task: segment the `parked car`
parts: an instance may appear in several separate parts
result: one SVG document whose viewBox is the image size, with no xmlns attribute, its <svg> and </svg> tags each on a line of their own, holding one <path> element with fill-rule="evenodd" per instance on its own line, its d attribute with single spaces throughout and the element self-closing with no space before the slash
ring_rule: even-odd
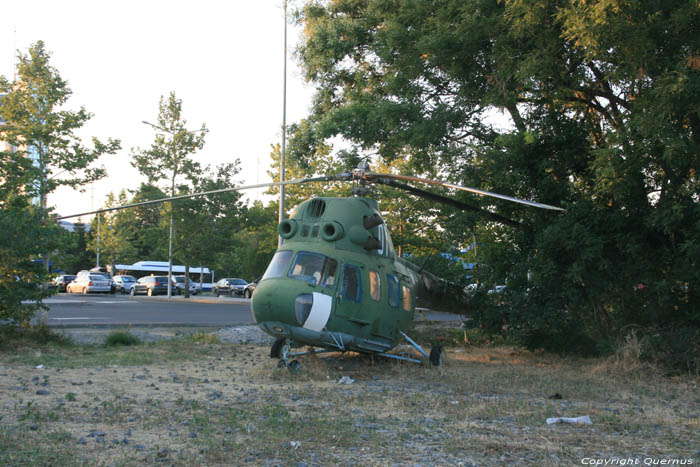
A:
<svg viewBox="0 0 700 467">
<path fill-rule="evenodd" d="M 107 280 L 109 281 L 110 287 L 110 293 L 113 294 L 116 292 L 116 284 L 112 277 L 111 277 L 109 273 L 95 272 L 90 274 L 97 274 L 102 276 Z"/>
<path fill-rule="evenodd" d="M 137 280 L 130 289 L 130 293 L 132 296 L 141 294 L 145 294 L 149 296 L 161 294 L 167 294 L 168 288 L 168 276 L 146 276 Z"/>
<path fill-rule="evenodd" d="M 109 282 L 110 289 L 109 292 L 114 294 L 116 290 L 116 285 L 109 273 L 103 272 L 101 267 L 96 267 L 89 270 L 82 270 L 77 273 L 77 279 L 82 278 L 88 277 L 90 275 L 98 275 L 102 277 Z"/>
<path fill-rule="evenodd" d="M 245 280 L 237 278 L 224 278 L 215 283 L 212 289 L 214 293 L 217 297 L 221 295 L 228 295 L 232 296 L 237 295 L 243 295 L 245 287 L 249 284 Z"/>
<path fill-rule="evenodd" d="M 59 292 L 66 292 L 68 284 L 73 281 L 77 277 L 74 275 L 60 275 L 53 279 L 53 280 L 50 284 L 50 288 L 57 288 Z"/>
<path fill-rule="evenodd" d="M 133 276 L 129 275 L 117 275 L 112 278 L 115 283 L 116 287 L 116 291 L 118 291 L 123 294 L 129 293 L 136 280 Z"/>
<path fill-rule="evenodd" d="M 255 289 L 257 284 L 260 280 L 260 278 L 256 278 L 253 282 L 248 283 L 244 289 L 243 296 L 246 298 L 252 298 L 252 295 Z"/>
<path fill-rule="evenodd" d="M 174 283 L 177 288 L 179 294 L 184 294 L 185 288 L 185 276 L 173 276 Z M 189 290 L 191 295 L 197 295 L 201 291 L 199 284 L 195 282 L 190 279 L 189 284 Z"/>
<path fill-rule="evenodd" d="M 85 294 L 89 293 L 98 292 L 108 293 L 111 291 L 110 280 L 101 274 L 97 273 L 89 273 L 85 274 L 78 274 L 76 278 L 66 286 L 67 293 L 81 293 Z"/>
</svg>

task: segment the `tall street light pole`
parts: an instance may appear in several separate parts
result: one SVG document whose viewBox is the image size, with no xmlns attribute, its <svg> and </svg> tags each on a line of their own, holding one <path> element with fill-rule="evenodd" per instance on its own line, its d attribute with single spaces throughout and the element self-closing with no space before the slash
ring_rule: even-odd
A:
<svg viewBox="0 0 700 467">
<path fill-rule="evenodd" d="M 287 73 L 287 0 L 284 0 L 284 51 L 283 94 L 282 139 L 282 150 L 280 162 L 280 182 L 285 182 L 285 167 L 286 145 L 286 95 Z M 284 220 L 285 212 L 285 186 L 283 183 L 280 187 L 279 218 L 280 223 Z M 277 240 L 280 247 L 282 243 L 281 235 Z"/>
<path fill-rule="evenodd" d="M 172 200 L 170 204 L 169 239 L 168 260 L 168 288 L 167 297 L 172 298 L 172 269 L 173 247 L 174 225 L 174 214 Z M 190 132 L 187 130 L 180 130 L 177 134 L 160 126 L 144 120 L 143 123 L 164 132 L 169 133 L 173 138 L 173 142 L 176 135 L 181 131 Z M 170 195 L 174 197 L 175 177 L 174 173 L 171 182 L 171 191 Z M 198 132 L 202 130 L 194 130 Z"/>
</svg>

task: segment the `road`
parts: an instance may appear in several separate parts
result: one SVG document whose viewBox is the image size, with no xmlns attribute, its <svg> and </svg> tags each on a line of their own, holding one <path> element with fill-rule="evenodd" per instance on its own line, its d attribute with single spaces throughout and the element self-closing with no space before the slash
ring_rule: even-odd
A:
<svg viewBox="0 0 700 467">
<path fill-rule="evenodd" d="M 123 325 L 146 326 L 229 326 L 255 324 L 250 307 L 250 300 L 241 298 L 199 296 L 188 299 L 178 296 L 169 299 L 163 296 L 150 297 L 142 296 L 90 294 L 85 295 L 61 293 L 43 302 L 50 308 L 42 317 L 49 326 L 75 327 L 80 326 L 102 326 Z M 416 320 L 445 321 L 460 321 L 459 315 L 422 309 L 416 313 Z"/>
<path fill-rule="evenodd" d="M 148 325 L 228 326 L 248 324 L 255 324 L 250 308 L 249 300 L 232 298 L 194 297 L 187 299 L 180 297 L 151 297 L 141 296 L 92 294 L 88 295 L 68 294 L 62 293 L 43 302 L 50 308 L 43 316 L 49 326 L 77 326 Z"/>
</svg>

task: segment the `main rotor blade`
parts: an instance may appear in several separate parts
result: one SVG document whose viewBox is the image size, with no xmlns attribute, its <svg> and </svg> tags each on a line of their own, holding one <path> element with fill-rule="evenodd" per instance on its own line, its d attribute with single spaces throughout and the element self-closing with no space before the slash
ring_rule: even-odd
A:
<svg viewBox="0 0 700 467">
<path fill-rule="evenodd" d="M 389 174 L 368 173 L 368 180 L 383 177 L 407 181 L 419 182 L 423 183 L 436 185 L 451 188 L 500 199 L 543 209 L 562 211 L 566 211 L 564 209 L 546 204 L 525 200 L 487 191 L 466 187 L 446 182 L 410 176 Z"/>
<path fill-rule="evenodd" d="M 455 207 L 462 210 L 466 210 L 477 213 L 488 218 L 493 221 L 503 224 L 516 227 L 522 227 L 522 224 L 519 222 L 486 210 L 472 206 L 452 198 L 445 197 L 441 195 L 416 188 L 405 184 L 390 180 L 375 179 L 376 183 L 382 184 L 404 190 L 416 196 L 435 201 Z"/>
<path fill-rule="evenodd" d="M 346 175 L 344 173 L 339 175 L 314 177 L 310 178 L 286 181 L 282 182 L 272 182 L 260 184 L 226 188 L 208 191 L 175 196 L 153 200 L 144 201 L 116 207 L 107 208 L 86 212 L 57 217 L 56 220 L 60 220 L 89 215 L 148 205 L 177 200 L 228 192 L 259 188 L 317 182 L 340 180 Z"/>
</svg>

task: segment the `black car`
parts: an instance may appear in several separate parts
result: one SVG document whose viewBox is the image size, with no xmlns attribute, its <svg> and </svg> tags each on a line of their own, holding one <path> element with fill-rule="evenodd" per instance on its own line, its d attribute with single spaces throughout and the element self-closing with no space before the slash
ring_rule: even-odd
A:
<svg viewBox="0 0 700 467">
<path fill-rule="evenodd" d="M 168 276 L 146 276 L 139 279 L 131 288 L 130 293 L 132 296 L 141 294 L 145 294 L 149 296 L 161 294 L 167 294 L 168 288 Z"/>
<path fill-rule="evenodd" d="M 248 283 L 244 290 L 243 295 L 246 298 L 251 298 L 254 291 L 258 282 L 259 282 L 260 278 L 256 279 L 252 282 Z"/>
<path fill-rule="evenodd" d="M 213 285 L 212 289 L 214 293 L 217 297 L 221 295 L 228 295 L 232 296 L 237 295 L 243 295 L 245 287 L 249 284 L 245 280 L 237 278 L 225 278 L 220 280 Z"/>
<path fill-rule="evenodd" d="M 77 277 L 74 275 L 61 275 L 53 279 L 51 286 L 57 288 L 59 292 L 66 292 L 66 288 L 69 283 L 73 281 Z"/>
</svg>

